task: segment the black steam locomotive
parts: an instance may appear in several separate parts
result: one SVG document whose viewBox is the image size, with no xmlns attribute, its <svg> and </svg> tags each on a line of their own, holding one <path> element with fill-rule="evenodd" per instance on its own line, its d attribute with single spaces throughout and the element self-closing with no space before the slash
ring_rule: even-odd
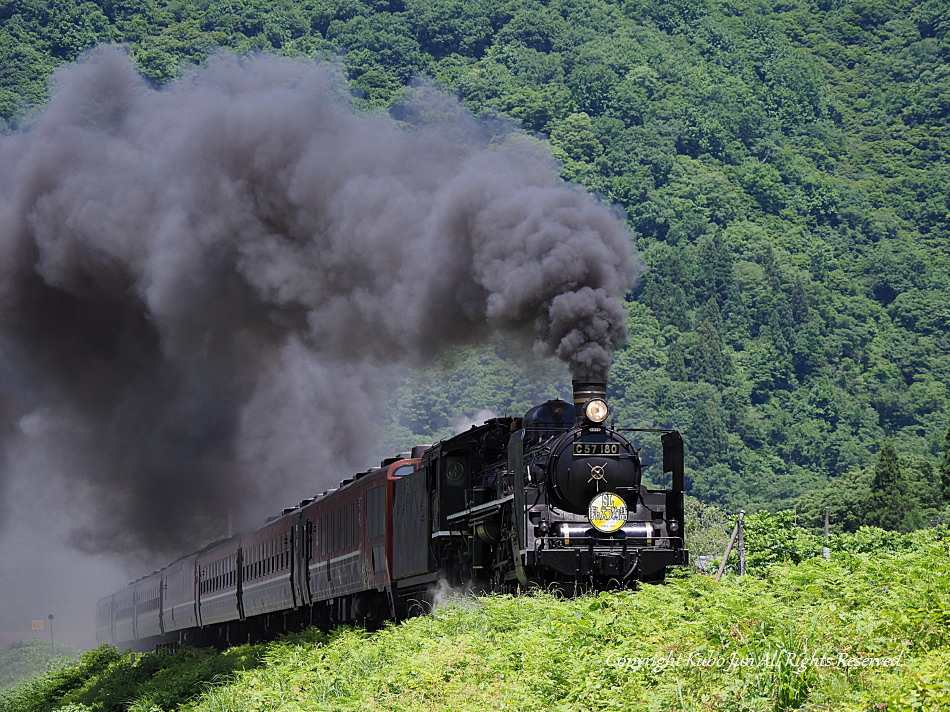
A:
<svg viewBox="0 0 950 712">
<path fill-rule="evenodd" d="M 512 590 L 539 585 L 572 592 L 661 581 L 668 567 L 689 562 L 683 539 L 683 444 L 678 431 L 623 431 L 609 427 L 605 385 L 574 381 L 574 405 L 556 399 L 530 409 L 523 418 L 498 417 L 430 447 L 420 447 L 342 482 L 339 487 L 287 510 L 256 531 L 214 543 L 98 601 L 97 640 L 140 649 L 179 644 L 228 645 L 310 625 L 373 624 L 407 616 L 444 584 L 478 590 Z M 621 432 L 661 435 L 663 470 L 671 474 L 670 489 L 649 489 L 642 483 L 642 457 Z"/>
</svg>

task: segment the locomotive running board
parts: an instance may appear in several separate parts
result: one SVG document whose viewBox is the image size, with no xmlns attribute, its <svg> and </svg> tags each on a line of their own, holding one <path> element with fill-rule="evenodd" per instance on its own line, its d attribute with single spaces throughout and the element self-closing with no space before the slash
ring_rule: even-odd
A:
<svg viewBox="0 0 950 712">
<path fill-rule="evenodd" d="M 439 577 L 439 573 L 424 573 L 395 581 L 398 588 L 403 588 L 417 586 L 425 584 L 427 585 L 436 582 Z"/>
<path fill-rule="evenodd" d="M 494 500 L 492 500 L 446 516 L 446 519 L 450 521 L 458 520 L 471 515 L 486 512 L 490 513 L 496 510 L 500 510 L 502 505 L 514 499 L 514 494 L 510 494 L 502 498 Z"/>
</svg>

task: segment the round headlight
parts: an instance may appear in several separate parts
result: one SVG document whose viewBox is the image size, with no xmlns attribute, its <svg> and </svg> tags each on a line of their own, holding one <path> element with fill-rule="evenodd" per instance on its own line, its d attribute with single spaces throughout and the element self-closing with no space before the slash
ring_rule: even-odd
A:
<svg viewBox="0 0 950 712">
<path fill-rule="evenodd" d="M 608 417 L 608 408 L 606 402 L 600 399 L 592 399 L 585 405 L 585 416 L 590 420 L 597 423 L 603 422 Z"/>
</svg>

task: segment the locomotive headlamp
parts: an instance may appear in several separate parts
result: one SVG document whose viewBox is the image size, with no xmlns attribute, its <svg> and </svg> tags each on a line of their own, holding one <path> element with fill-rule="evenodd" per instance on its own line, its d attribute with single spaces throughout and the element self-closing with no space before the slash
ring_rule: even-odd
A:
<svg viewBox="0 0 950 712">
<path fill-rule="evenodd" d="M 592 399 L 585 405 L 585 416 L 590 420 L 596 423 L 600 423 L 606 420 L 609 412 L 606 402 L 600 399 Z"/>
</svg>

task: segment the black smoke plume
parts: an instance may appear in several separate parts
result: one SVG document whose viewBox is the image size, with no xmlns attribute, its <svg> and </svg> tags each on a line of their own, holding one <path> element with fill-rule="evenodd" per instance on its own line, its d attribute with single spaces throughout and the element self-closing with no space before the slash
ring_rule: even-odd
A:
<svg viewBox="0 0 950 712">
<path fill-rule="evenodd" d="M 450 344 L 476 340 L 493 331 L 567 362 L 575 378 L 605 377 L 611 351 L 626 335 L 621 299 L 638 270 L 628 232 L 618 216 L 575 185 L 564 184 L 543 145 L 513 130 L 480 123 L 445 96 L 424 87 L 409 94 L 394 116 L 354 111 L 338 74 L 326 66 L 268 58 L 214 57 L 206 67 L 159 91 L 147 86 L 123 50 L 106 47 L 55 73 L 51 101 L 27 128 L 0 138 L 0 435 L 9 454 L 42 447 L 46 468 L 23 475 L 39 479 L 61 474 L 82 513 L 77 544 L 91 550 L 172 550 L 185 545 L 203 519 L 293 485 L 299 498 L 340 479 L 366 450 L 367 424 L 375 421 L 392 364 L 419 362 Z"/>
</svg>

